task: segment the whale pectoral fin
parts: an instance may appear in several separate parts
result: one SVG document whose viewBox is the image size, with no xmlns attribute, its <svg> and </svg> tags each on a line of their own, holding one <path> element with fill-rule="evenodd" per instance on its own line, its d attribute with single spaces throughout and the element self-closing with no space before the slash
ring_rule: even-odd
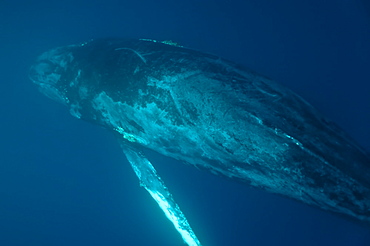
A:
<svg viewBox="0 0 370 246">
<path fill-rule="evenodd" d="M 185 216 L 180 209 L 178 205 L 175 201 L 172 196 L 162 179 L 158 176 L 157 172 L 153 166 L 147 158 L 143 155 L 141 151 L 126 144 L 121 144 L 123 151 L 136 174 L 140 181 L 140 185 L 148 191 L 152 197 L 158 204 L 168 219 L 172 222 L 176 229 L 181 235 L 185 243 L 191 246 L 199 246 L 201 245 L 199 241 L 190 226 Z"/>
</svg>

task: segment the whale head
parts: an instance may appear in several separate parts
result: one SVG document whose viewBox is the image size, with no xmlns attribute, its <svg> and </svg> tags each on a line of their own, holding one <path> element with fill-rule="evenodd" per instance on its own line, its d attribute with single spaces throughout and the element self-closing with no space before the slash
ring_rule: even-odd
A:
<svg viewBox="0 0 370 246">
<path fill-rule="evenodd" d="M 33 65 L 30 69 L 29 73 L 29 77 L 38 87 L 41 92 L 48 97 L 54 100 L 63 104 L 67 105 L 69 104 L 69 100 L 67 96 L 68 92 L 66 86 L 64 74 L 65 74 L 70 64 L 73 60 L 72 54 L 66 50 L 66 47 L 62 48 L 58 48 L 45 52 L 37 58 Z"/>
<path fill-rule="evenodd" d="M 81 70 L 80 62 L 77 61 L 76 56 L 81 60 L 78 50 L 84 47 L 86 43 L 66 46 L 50 50 L 40 55 L 32 65 L 29 72 L 29 77 L 33 83 L 37 85 L 40 92 L 51 99 L 63 104 L 69 108 L 72 115 L 80 119 L 87 118 L 83 116 L 84 107 L 86 107 L 86 103 L 90 98 L 92 88 L 94 79 L 91 78 L 90 73 L 82 69 Z M 87 72 L 89 75 L 89 79 L 86 79 Z M 89 57 L 83 57 L 88 60 L 89 60 Z"/>
</svg>

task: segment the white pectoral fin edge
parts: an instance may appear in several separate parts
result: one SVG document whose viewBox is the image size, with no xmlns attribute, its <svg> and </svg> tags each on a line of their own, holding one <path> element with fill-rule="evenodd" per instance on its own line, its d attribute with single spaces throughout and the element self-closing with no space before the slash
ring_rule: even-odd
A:
<svg viewBox="0 0 370 246">
<path fill-rule="evenodd" d="M 182 237 L 185 243 L 190 246 L 199 246 L 201 245 L 199 241 L 190 226 L 185 216 L 180 209 L 177 203 L 176 203 L 168 189 L 149 160 L 141 153 L 141 151 L 130 147 L 124 144 L 121 144 L 123 151 L 136 174 L 140 181 L 140 185 L 148 191 L 152 197 L 158 204 L 167 217 L 173 224 Z"/>
</svg>

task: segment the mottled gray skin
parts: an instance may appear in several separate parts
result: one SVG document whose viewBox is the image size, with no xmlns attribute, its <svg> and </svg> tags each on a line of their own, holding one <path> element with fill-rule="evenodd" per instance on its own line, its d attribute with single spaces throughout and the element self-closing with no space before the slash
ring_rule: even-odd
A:
<svg viewBox="0 0 370 246">
<path fill-rule="evenodd" d="M 119 133 L 126 142 L 143 147 L 221 175 L 247 183 L 252 186 L 289 197 L 320 208 L 343 215 L 366 224 L 370 224 L 370 157 L 334 124 L 326 119 L 310 105 L 291 91 L 266 78 L 222 58 L 192 50 L 149 40 L 102 39 L 55 49 L 41 55 L 30 70 L 30 77 L 39 87 L 42 92 L 51 98 L 67 105 L 74 116 L 100 125 Z"/>
</svg>

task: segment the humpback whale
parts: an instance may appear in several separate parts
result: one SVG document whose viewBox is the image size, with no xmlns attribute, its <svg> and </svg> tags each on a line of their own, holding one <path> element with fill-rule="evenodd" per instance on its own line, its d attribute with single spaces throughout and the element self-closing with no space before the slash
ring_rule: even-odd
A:
<svg viewBox="0 0 370 246">
<path fill-rule="evenodd" d="M 72 116 L 103 126 L 117 135 L 123 151 L 142 185 L 157 203 L 188 245 L 201 245 L 181 210 L 152 164 L 145 156 L 143 150 L 148 149 L 222 176 L 245 183 L 251 186 L 287 197 L 348 218 L 366 225 L 370 225 L 370 156 L 343 131 L 295 93 L 271 80 L 237 64 L 219 57 L 183 47 L 173 42 L 144 39 L 99 39 L 53 49 L 40 55 L 30 69 L 29 76 L 43 94 L 67 106 Z"/>
</svg>

